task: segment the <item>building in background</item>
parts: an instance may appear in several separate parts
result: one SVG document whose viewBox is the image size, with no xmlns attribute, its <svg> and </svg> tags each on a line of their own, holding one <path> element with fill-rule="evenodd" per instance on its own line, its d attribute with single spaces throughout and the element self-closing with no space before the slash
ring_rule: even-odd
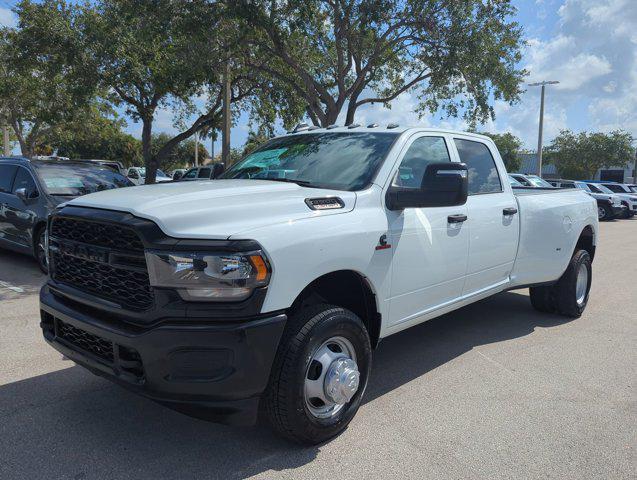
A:
<svg viewBox="0 0 637 480">
<path fill-rule="evenodd" d="M 597 170 L 593 180 L 602 180 L 623 183 L 637 183 L 635 180 L 634 160 L 629 158 L 624 166 L 616 166 Z M 519 155 L 521 159 L 521 167 L 515 172 L 510 173 L 533 174 L 537 174 L 538 159 L 536 153 L 524 153 Z M 556 165 L 543 162 L 542 169 L 542 177 L 546 179 L 554 179 L 561 178 Z"/>
</svg>

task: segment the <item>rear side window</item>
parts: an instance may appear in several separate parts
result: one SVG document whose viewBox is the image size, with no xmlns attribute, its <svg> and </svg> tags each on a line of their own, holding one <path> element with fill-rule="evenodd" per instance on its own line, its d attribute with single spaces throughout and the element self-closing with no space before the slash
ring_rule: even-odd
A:
<svg viewBox="0 0 637 480">
<path fill-rule="evenodd" d="M 398 171 L 392 185 L 400 187 L 419 189 L 421 186 L 423 177 L 427 167 L 430 163 L 450 162 L 450 157 L 443 137 L 420 137 L 413 142 L 409 147 L 402 160 Z"/>
<path fill-rule="evenodd" d="M 468 193 L 470 195 L 502 192 L 502 186 L 494 159 L 486 145 L 480 142 L 473 141 L 462 139 L 453 139 L 458 150 L 460 160 L 467 165 L 469 178 Z"/>
<path fill-rule="evenodd" d="M 211 168 L 202 168 L 199 170 L 198 177 L 199 178 L 204 178 L 209 179 L 210 177 L 211 172 Z"/>
<path fill-rule="evenodd" d="M 38 195 L 37 187 L 31 174 L 27 169 L 20 167 L 17 172 L 13 186 L 12 193 L 15 194 L 17 190 L 23 188 L 26 190 L 27 198 L 36 198 Z"/>
<path fill-rule="evenodd" d="M 5 193 L 11 193 L 13 180 L 17 167 L 13 165 L 0 165 L 0 192 Z"/>
</svg>

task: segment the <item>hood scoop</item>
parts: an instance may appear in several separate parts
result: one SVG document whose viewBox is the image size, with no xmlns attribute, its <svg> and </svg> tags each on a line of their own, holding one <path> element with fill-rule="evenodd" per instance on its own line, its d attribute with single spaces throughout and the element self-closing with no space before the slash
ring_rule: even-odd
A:
<svg viewBox="0 0 637 480">
<path fill-rule="evenodd" d="M 345 204 L 341 198 L 337 197 L 320 197 L 316 198 L 308 198 L 304 201 L 311 210 L 323 210 L 340 209 L 344 208 Z"/>
</svg>

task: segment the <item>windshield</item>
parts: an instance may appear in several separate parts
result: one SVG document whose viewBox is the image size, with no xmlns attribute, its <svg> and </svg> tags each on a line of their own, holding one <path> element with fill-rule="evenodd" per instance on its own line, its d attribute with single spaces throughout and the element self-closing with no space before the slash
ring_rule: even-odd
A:
<svg viewBox="0 0 637 480">
<path fill-rule="evenodd" d="M 582 189 L 586 191 L 590 192 L 591 190 L 587 184 L 580 182 L 576 182 L 576 184 L 575 184 L 577 188 Z"/>
<path fill-rule="evenodd" d="M 539 187 L 553 187 L 550 183 L 539 177 L 535 176 L 527 176 L 527 178 L 534 186 Z"/>
<path fill-rule="evenodd" d="M 109 189 L 125 187 L 133 185 L 129 179 L 107 167 L 69 163 L 65 165 L 57 164 L 35 164 L 36 170 L 45 188 L 50 195 L 73 196 L 77 196 Z"/>
<path fill-rule="evenodd" d="M 637 186 L 629 185 L 628 187 L 631 191 L 632 192 L 637 193 Z"/>
<path fill-rule="evenodd" d="M 289 136 L 273 139 L 257 150 L 233 166 L 219 178 L 228 179 L 260 179 L 295 182 L 311 187 L 353 191 L 362 189 L 371 183 L 373 177 L 397 136 L 397 133 L 328 132 L 330 133 L 312 133 Z"/>
</svg>

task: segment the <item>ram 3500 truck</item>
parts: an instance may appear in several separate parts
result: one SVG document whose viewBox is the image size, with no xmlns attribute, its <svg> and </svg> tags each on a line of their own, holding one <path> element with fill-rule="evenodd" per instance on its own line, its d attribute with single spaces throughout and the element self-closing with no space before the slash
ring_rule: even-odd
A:
<svg viewBox="0 0 637 480">
<path fill-rule="evenodd" d="M 587 304 L 598 229 L 596 201 L 579 189 L 512 189 L 496 145 L 487 137 L 459 132 L 371 125 L 300 130 L 271 140 L 226 171 L 220 180 L 149 185 L 88 195 L 68 202 L 51 216 L 48 227 L 49 279 L 41 291 L 41 324 L 45 340 L 79 365 L 169 407 L 194 416 L 232 424 L 248 424 L 263 416 L 282 434 L 299 442 L 319 443 L 341 432 L 359 409 L 372 368 L 372 352 L 382 338 L 504 290 L 530 287 L 531 304 L 539 310 L 578 318 Z"/>
</svg>

